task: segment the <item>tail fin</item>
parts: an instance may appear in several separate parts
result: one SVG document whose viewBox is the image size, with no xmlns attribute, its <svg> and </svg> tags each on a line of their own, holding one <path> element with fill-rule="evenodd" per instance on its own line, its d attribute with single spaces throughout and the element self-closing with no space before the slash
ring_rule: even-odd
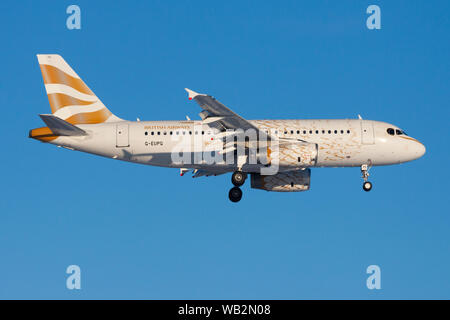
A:
<svg viewBox="0 0 450 320">
<path fill-rule="evenodd" d="M 112 114 L 92 91 L 88 87 L 66 62 L 60 55 L 52 54 L 37 54 L 38 59 L 51 108 L 53 115 L 60 118 L 73 125 L 80 124 L 91 124 L 107 122 L 121 121 L 121 119 Z"/>
</svg>

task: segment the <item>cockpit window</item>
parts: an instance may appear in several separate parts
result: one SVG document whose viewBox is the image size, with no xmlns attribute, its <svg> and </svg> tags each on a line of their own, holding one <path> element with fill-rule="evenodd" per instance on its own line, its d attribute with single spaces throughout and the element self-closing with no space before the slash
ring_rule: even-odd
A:
<svg viewBox="0 0 450 320">
<path fill-rule="evenodd" d="M 388 134 L 393 136 L 394 135 L 408 135 L 402 130 L 398 129 L 388 128 L 387 131 Z"/>
</svg>

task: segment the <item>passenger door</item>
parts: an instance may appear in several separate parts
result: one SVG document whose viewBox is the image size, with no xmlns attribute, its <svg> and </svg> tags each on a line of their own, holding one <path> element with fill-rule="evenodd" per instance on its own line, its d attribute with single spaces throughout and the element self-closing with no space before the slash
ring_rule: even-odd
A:
<svg viewBox="0 0 450 320">
<path fill-rule="evenodd" d="M 361 120 L 361 140 L 362 144 L 373 144 L 375 143 L 374 134 L 374 129 L 373 124 L 371 121 Z"/>
<path fill-rule="evenodd" d="M 116 127 L 116 147 L 129 147 L 129 124 L 127 123 L 125 124 L 117 124 Z"/>
</svg>

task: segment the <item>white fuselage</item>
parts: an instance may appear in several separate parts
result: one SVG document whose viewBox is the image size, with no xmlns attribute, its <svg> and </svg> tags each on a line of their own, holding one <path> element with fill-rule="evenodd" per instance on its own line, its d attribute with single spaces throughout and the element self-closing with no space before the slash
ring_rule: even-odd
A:
<svg viewBox="0 0 450 320">
<path fill-rule="evenodd" d="M 307 165 L 293 165 L 283 170 L 291 170 L 301 167 L 350 167 L 368 164 L 373 166 L 396 164 L 417 159 L 425 153 L 425 147 L 419 141 L 404 134 L 392 135 L 387 132 L 388 128 L 399 130 L 396 126 L 384 122 L 356 119 L 345 119 L 341 120 L 254 120 L 248 121 L 260 129 L 269 133 L 273 136 L 294 141 L 299 140 L 317 145 L 317 157 L 313 164 Z M 219 130 L 208 126 L 201 121 L 122 121 L 97 124 L 81 124 L 77 126 L 89 134 L 85 136 L 61 136 L 50 142 L 68 148 L 116 159 L 150 165 L 177 168 L 195 168 L 199 169 L 223 167 L 224 170 L 231 170 L 234 165 L 215 163 L 210 164 L 200 161 L 189 163 L 180 163 L 174 160 L 174 151 L 182 147 L 183 151 L 194 154 L 202 150 L 210 148 L 222 138 Z M 258 166 L 247 166 L 246 172 L 256 172 Z"/>
</svg>

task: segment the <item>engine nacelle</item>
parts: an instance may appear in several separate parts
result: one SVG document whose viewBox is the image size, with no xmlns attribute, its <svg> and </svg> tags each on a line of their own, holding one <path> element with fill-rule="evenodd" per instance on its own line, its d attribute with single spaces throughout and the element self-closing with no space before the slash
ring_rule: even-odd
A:
<svg viewBox="0 0 450 320">
<path fill-rule="evenodd" d="M 279 158 L 279 166 L 286 167 L 310 167 L 315 165 L 317 161 L 318 152 L 317 148 L 317 144 L 297 141 L 298 142 L 286 143 L 278 145 L 278 150 L 274 149 L 270 150 L 272 151 L 270 158 Z"/>
<path fill-rule="evenodd" d="M 286 172 L 282 172 L 274 175 L 269 175 L 251 174 L 251 187 L 253 188 L 265 190 L 269 191 L 284 192 L 298 192 L 305 191 L 309 190 L 310 186 L 310 180 L 311 170 L 308 168 L 300 170 Z"/>
</svg>

